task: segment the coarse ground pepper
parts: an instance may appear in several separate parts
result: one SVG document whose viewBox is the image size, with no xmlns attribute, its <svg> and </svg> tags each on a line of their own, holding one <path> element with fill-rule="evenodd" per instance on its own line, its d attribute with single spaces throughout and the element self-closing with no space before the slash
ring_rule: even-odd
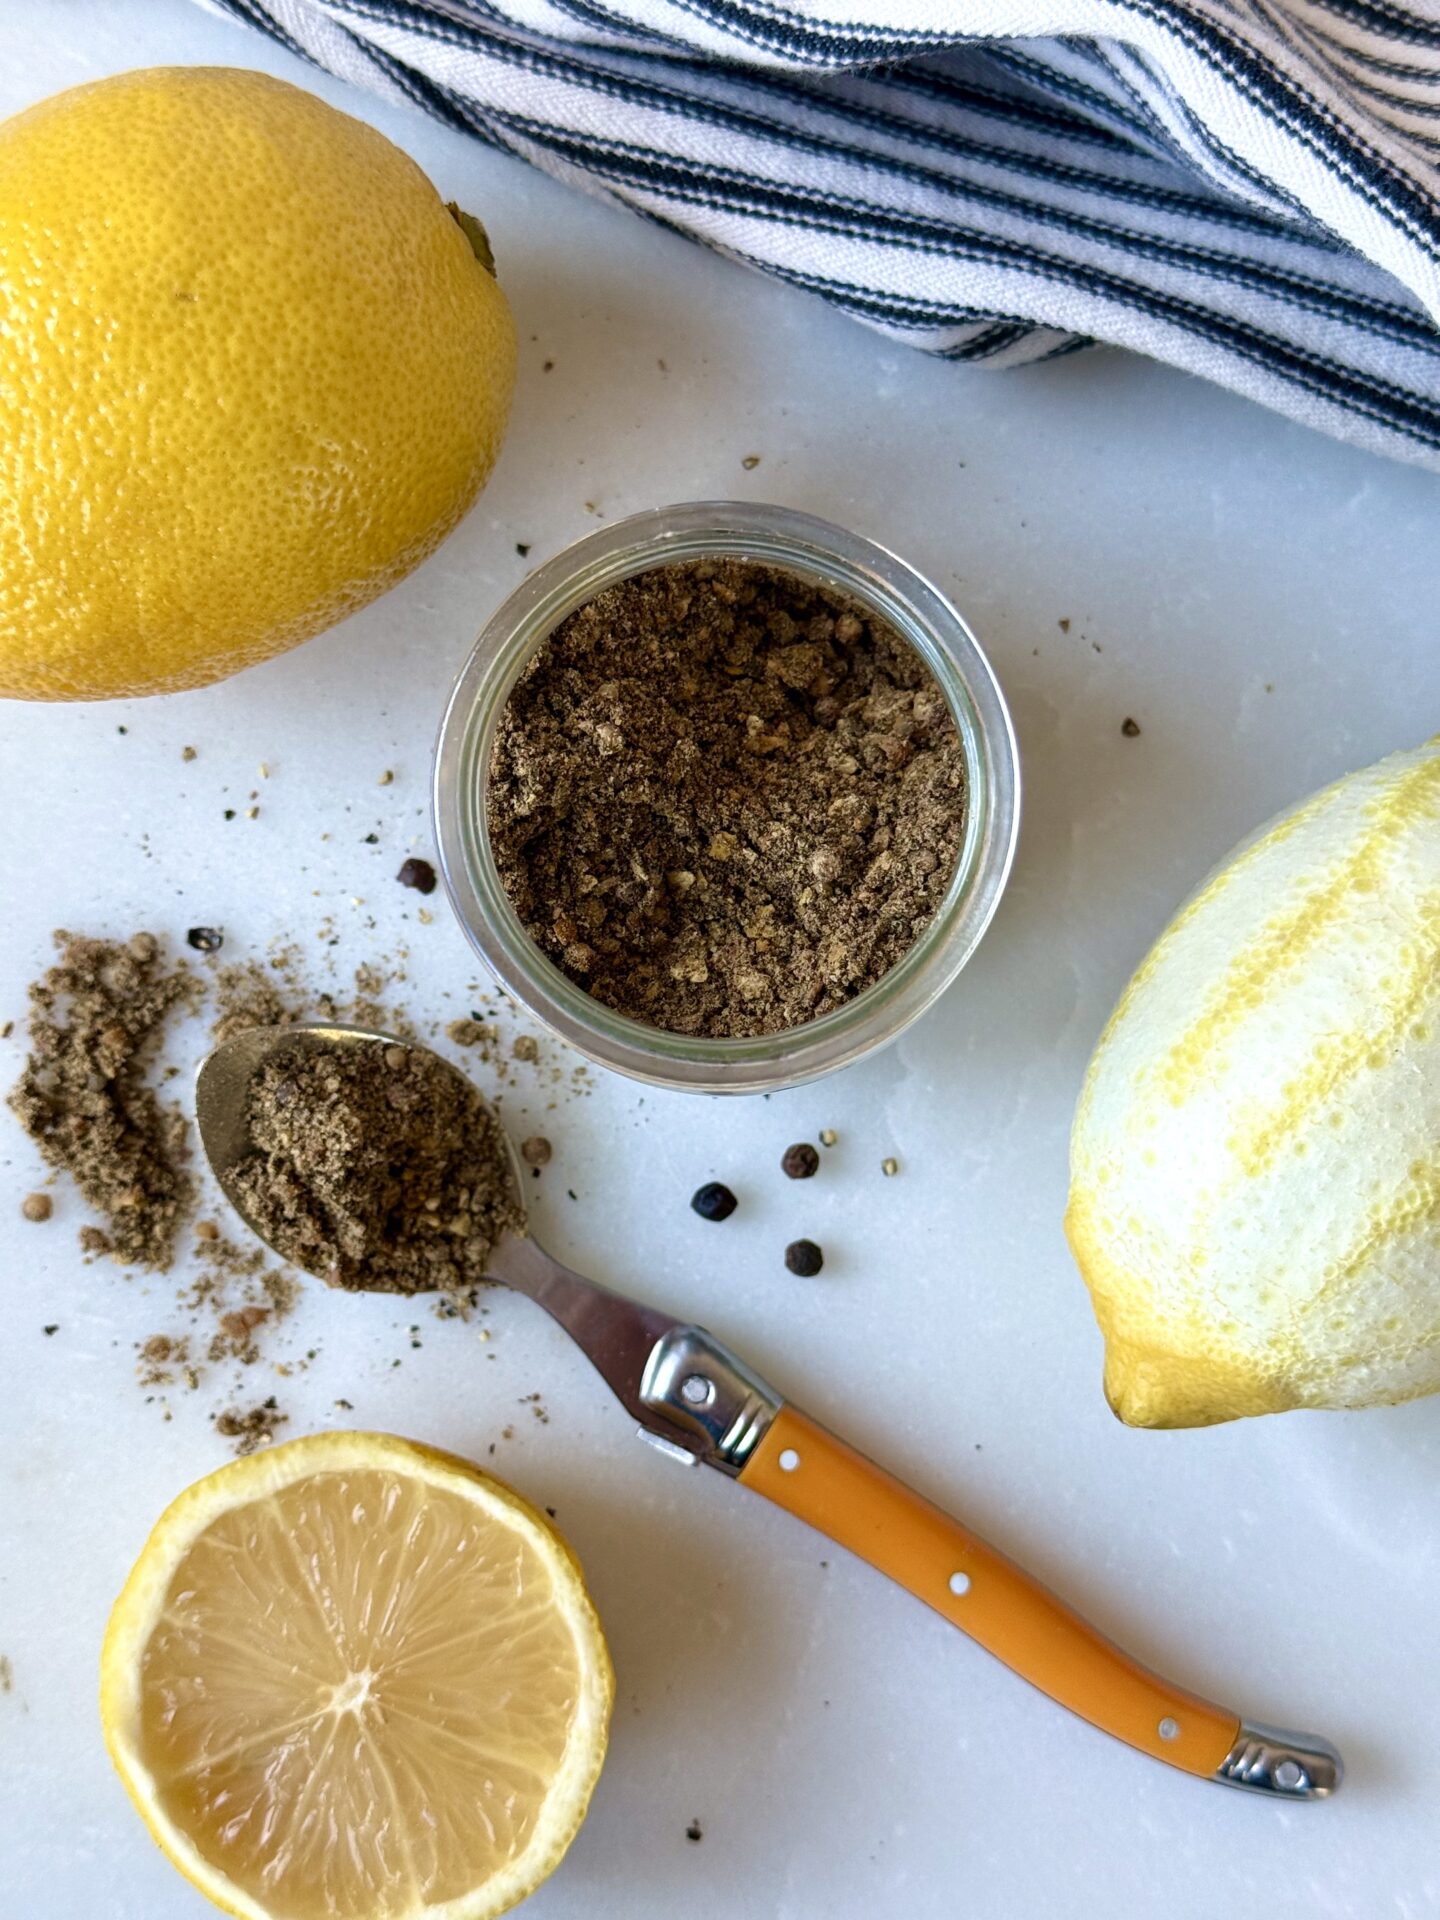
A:
<svg viewBox="0 0 1440 1920">
<path fill-rule="evenodd" d="M 295 1045 L 274 1054 L 251 1081 L 246 1116 L 253 1149 L 233 1170 L 233 1185 L 266 1240 L 291 1262 L 345 1289 L 409 1294 L 429 1290 L 459 1292 L 483 1279 L 493 1247 L 506 1232 L 523 1231 L 524 1215 L 514 1189 L 506 1142 L 487 1106 L 462 1076 L 424 1049 Z"/>
<path fill-rule="evenodd" d="M 233 1441 L 236 1454 L 244 1457 L 273 1442 L 279 1426 L 288 1423 L 289 1416 L 279 1410 L 275 1399 L 272 1395 L 265 1401 L 243 1412 L 233 1408 L 224 1410 L 216 1420 L 216 1432 Z"/>
<path fill-rule="evenodd" d="M 166 1017 L 178 1002 L 194 1003 L 198 987 L 185 967 L 167 968 L 158 939 L 144 931 L 125 941 L 94 939 L 59 931 L 54 936 L 60 960 L 29 988 L 29 1056 L 8 1103 L 48 1164 L 71 1175 L 86 1203 L 105 1221 L 105 1228 L 81 1227 L 81 1249 L 161 1272 L 169 1268 L 177 1228 L 193 1202 L 194 1182 L 185 1164 L 187 1122 L 177 1106 L 162 1104 L 146 1079 Z"/>
<path fill-rule="evenodd" d="M 789 571 L 735 558 L 657 567 L 607 588 L 568 617 L 545 642 L 516 685 L 498 728 L 486 796 L 490 839 L 500 877 L 530 938 L 573 980 L 614 1010 L 676 1033 L 728 1038 L 780 1032 L 840 1006 L 888 973 L 931 921 L 958 859 L 967 808 L 963 750 L 947 702 L 914 648 L 866 609 Z"/>
</svg>

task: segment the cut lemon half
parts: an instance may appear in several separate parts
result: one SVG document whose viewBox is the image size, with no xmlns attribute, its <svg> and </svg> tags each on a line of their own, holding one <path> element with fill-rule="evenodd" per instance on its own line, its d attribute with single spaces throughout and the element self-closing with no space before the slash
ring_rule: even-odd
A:
<svg viewBox="0 0 1440 1920">
<path fill-rule="evenodd" d="M 571 1552 L 552 1526 L 523 1499 L 466 1462 L 384 1434 L 334 1433 L 296 1440 L 231 1464 L 190 1487 L 162 1514 L 111 1615 L 102 1657 L 101 1710 L 109 1752 L 152 1834 L 174 1863 L 220 1907 L 247 1920 L 489 1920 L 528 1895 L 559 1863 L 582 1821 L 604 1757 L 614 1678 L 600 1625 Z"/>
</svg>

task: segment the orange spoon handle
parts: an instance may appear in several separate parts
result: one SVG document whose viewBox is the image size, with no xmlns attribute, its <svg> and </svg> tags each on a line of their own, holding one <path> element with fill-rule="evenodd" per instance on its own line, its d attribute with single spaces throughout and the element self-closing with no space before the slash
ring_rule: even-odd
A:
<svg viewBox="0 0 1440 1920">
<path fill-rule="evenodd" d="M 740 1474 L 740 1481 L 843 1546 L 913 1594 L 1058 1703 L 1120 1740 L 1191 1775 L 1222 1778 L 1242 1728 L 1238 1715 L 1197 1698 L 1142 1667 L 1019 1567 L 803 1413 L 787 1405 L 782 1407 Z"/>
</svg>

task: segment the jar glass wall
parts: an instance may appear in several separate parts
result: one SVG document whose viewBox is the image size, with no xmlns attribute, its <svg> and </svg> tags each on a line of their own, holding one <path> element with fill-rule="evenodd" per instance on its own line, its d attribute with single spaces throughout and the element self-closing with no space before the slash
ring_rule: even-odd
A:
<svg viewBox="0 0 1440 1920">
<path fill-rule="evenodd" d="M 1013 728 L 992 669 L 965 621 L 938 590 L 896 556 L 860 536 L 800 513 L 767 505 L 699 502 L 655 509 L 588 536 L 537 569 L 494 615 L 458 677 L 442 725 L 436 754 L 434 800 L 437 845 L 447 893 L 466 933 L 504 988 L 540 1022 L 594 1061 L 646 1082 L 709 1093 L 766 1091 L 815 1079 L 891 1041 L 925 1010 L 962 969 L 990 922 L 1009 873 L 1018 829 L 1019 775 Z M 531 940 L 511 905 L 493 859 L 486 819 L 486 789 L 495 733 L 515 682 L 543 642 L 567 616 L 607 586 L 656 566 L 719 557 L 745 559 L 791 571 L 857 601 L 897 630 L 922 657 L 951 708 L 962 744 L 967 780 L 967 816 L 960 856 L 935 916 L 903 958 L 880 980 L 836 1010 L 782 1032 L 747 1038 L 700 1038 L 673 1033 L 618 1014 L 571 981 Z"/>
</svg>

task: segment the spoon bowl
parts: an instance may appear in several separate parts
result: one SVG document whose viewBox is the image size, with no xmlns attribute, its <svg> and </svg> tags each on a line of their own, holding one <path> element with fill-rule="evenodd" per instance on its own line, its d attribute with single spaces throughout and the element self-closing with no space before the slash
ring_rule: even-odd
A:
<svg viewBox="0 0 1440 1920">
<path fill-rule="evenodd" d="M 196 1081 L 196 1117 L 202 1148 L 224 1195 L 246 1226 L 280 1258 L 297 1265 L 292 1256 L 276 1246 L 250 1212 L 234 1176 L 254 1147 L 248 1124 L 249 1090 L 256 1075 L 277 1055 L 297 1047 L 315 1051 L 362 1048 L 424 1053 L 459 1080 L 490 1117 L 506 1149 L 512 1201 L 522 1222 L 526 1221 L 521 1163 L 507 1129 L 467 1075 L 432 1050 L 374 1030 L 328 1022 L 252 1028 L 221 1042 L 201 1064 Z M 679 1325 L 675 1317 L 644 1306 L 566 1268 L 546 1252 L 524 1226 L 503 1234 L 492 1250 L 485 1277 L 527 1295 L 546 1310 L 578 1344 L 643 1427 L 649 1416 L 640 1391 L 646 1364 L 657 1343 Z M 306 1267 L 316 1278 L 327 1279 L 326 1273 Z"/>
<path fill-rule="evenodd" d="M 424 1053 L 463 1084 L 469 1096 L 485 1109 L 505 1147 L 510 1178 L 510 1197 L 523 1220 L 525 1213 L 521 1166 L 513 1141 L 497 1115 L 466 1074 L 432 1050 L 375 1030 L 339 1024 L 310 1023 L 247 1029 L 223 1041 L 201 1062 L 196 1081 L 196 1119 L 202 1148 L 225 1197 L 247 1227 L 278 1256 L 295 1265 L 293 1257 L 276 1248 L 251 1213 L 234 1179 L 235 1171 L 253 1150 L 247 1119 L 250 1086 L 258 1074 L 276 1055 L 298 1049 L 311 1051 L 375 1049 L 382 1053 L 398 1047 L 409 1053 Z M 304 1268 L 318 1278 L 326 1277 L 318 1268 Z M 494 1269 L 502 1248 L 498 1246 L 491 1262 Z"/>
</svg>

